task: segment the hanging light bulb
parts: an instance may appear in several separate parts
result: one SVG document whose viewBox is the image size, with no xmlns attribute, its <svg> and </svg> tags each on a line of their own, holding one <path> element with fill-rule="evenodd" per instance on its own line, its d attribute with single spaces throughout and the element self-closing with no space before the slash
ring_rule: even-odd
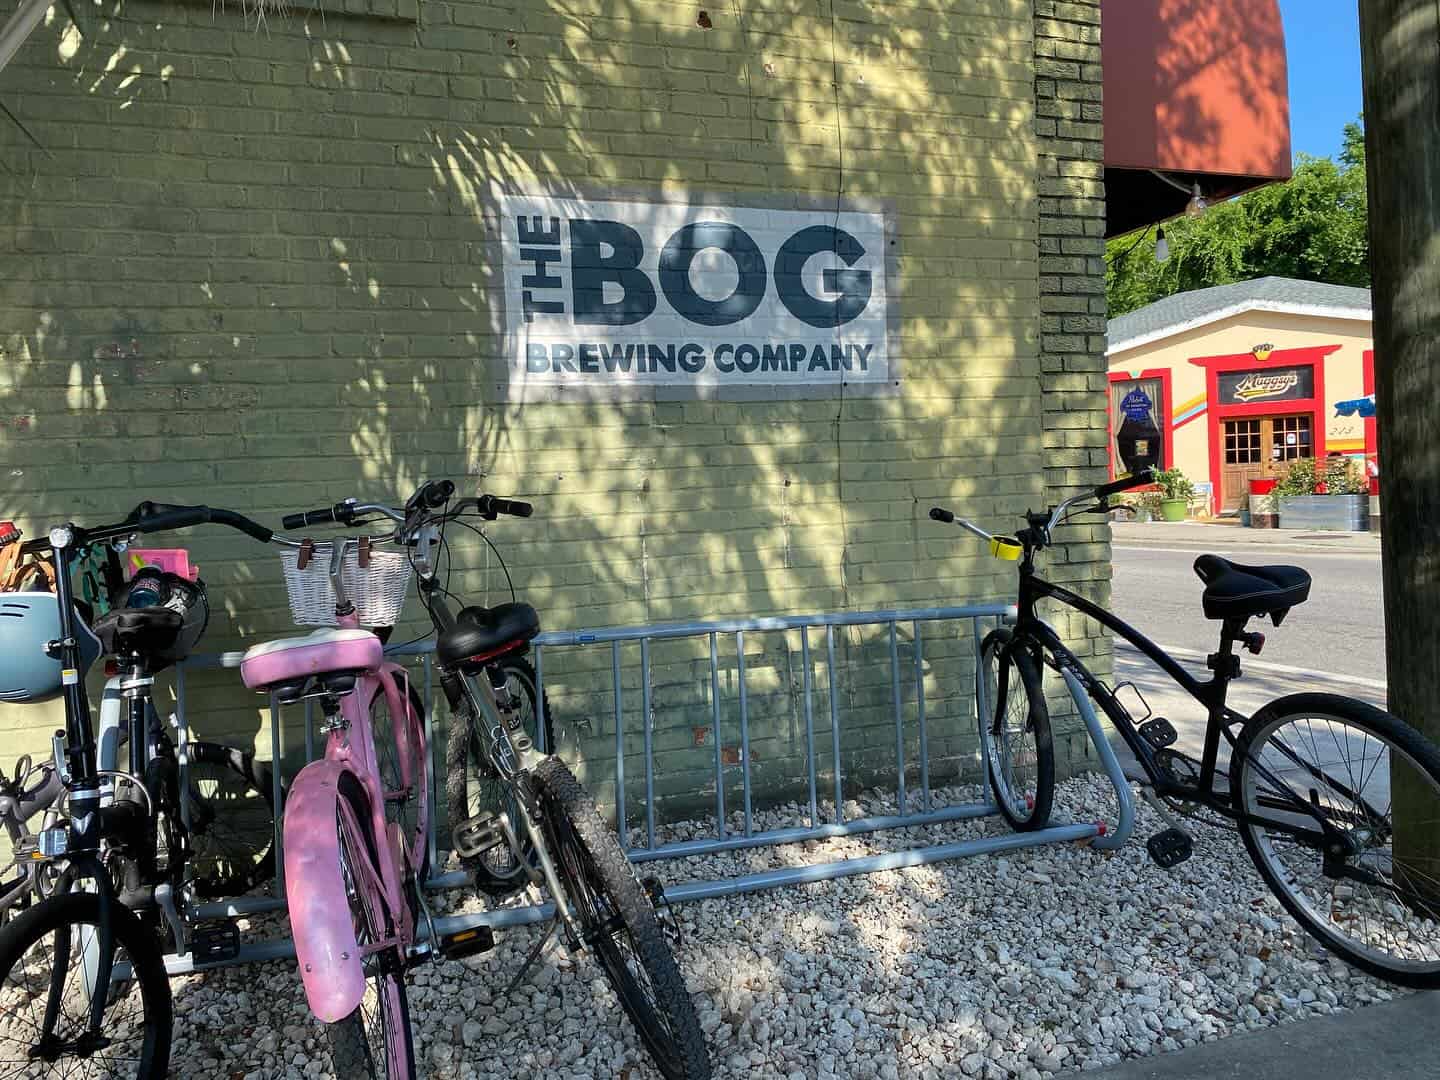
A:
<svg viewBox="0 0 1440 1080">
<path fill-rule="evenodd" d="M 1163 227 L 1159 227 L 1157 234 L 1155 250 L 1155 258 L 1157 262 L 1162 263 L 1166 262 L 1169 257 L 1169 247 Z"/>
<path fill-rule="evenodd" d="M 1192 187 L 1192 195 L 1185 209 L 1186 216 L 1193 218 L 1198 218 L 1208 209 L 1209 204 L 1202 194 L 1199 183 L 1195 183 Z"/>
</svg>

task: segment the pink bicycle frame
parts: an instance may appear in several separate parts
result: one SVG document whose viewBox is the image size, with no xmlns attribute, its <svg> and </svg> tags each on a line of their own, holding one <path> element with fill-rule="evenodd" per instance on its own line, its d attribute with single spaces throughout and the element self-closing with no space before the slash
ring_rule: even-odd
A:
<svg viewBox="0 0 1440 1080">
<path fill-rule="evenodd" d="M 408 875 L 422 873 L 428 825 L 429 754 L 422 722 L 410 706 L 408 672 L 397 664 L 386 662 L 358 678 L 354 691 L 340 701 L 342 723 L 328 733 L 324 757 L 305 766 L 292 785 L 283 816 L 285 882 L 290 919 L 302 981 L 311 1010 L 322 1021 L 335 1024 L 355 1011 L 365 994 L 364 957 L 389 949 L 407 950 L 416 941 L 415 924 L 404 892 Z M 379 770 L 370 710 L 383 693 L 396 744 L 401 790 L 385 792 Z M 360 947 L 346 896 L 348 886 L 362 892 L 362 901 L 386 911 L 392 935 Z M 351 866 L 352 882 L 345 882 L 337 823 L 343 815 L 369 843 L 369 865 Z M 413 837 L 404 837 L 402 825 L 386 823 L 385 804 L 408 794 L 416 796 L 417 822 Z M 369 820 L 356 821 L 352 800 L 357 784 Z M 341 629 L 359 627 L 354 614 L 338 619 Z"/>
</svg>

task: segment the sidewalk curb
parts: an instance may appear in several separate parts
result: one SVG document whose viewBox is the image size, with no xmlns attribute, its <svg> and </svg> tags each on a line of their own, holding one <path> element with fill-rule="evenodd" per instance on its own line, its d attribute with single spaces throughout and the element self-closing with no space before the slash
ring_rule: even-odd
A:
<svg viewBox="0 0 1440 1080">
<path fill-rule="evenodd" d="M 1111 525 L 1113 545 L 1140 548 L 1163 548 L 1167 547 L 1221 549 L 1238 547 L 1257 548 L 1275 547 L 1349 555 L 1379 555 L 1381 551 L 1380 535 L 1373 533 L 1310 533 L 1293 530 L 1252 529 L 1236 525 L 1220 525 L 1194 522 L 1174 523 L 1142 523 L 1114 521 Z"/>
<path fill-rule="evenodd" d="M 1062 1073 L 1062 1077 L 1086 1076 L 1099 1080 L 1423 1080 L 1433 1080 L 1437 1072 L 1431 1042 L 1440 1026 L 1440 992 L 1411 994 L 1393 1001 L 1321 1016 L 1256 1032 L 1248 1032 L 1166 1055 L 1136 1059 L 1105 1069 Z"/>
</svg>

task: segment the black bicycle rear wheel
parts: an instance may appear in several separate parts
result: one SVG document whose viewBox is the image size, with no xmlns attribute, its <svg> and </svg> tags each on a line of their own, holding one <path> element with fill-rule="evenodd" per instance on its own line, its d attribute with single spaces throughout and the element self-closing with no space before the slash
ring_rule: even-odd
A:
<svg viewBox="0 0 1440 1080">
<path fill-rule="evenodd" d="M 1017 646 L 1010 630 L 1002 628 L 992 631 L 982 642 L 980 666 L 977 672 L 977 715 L 980 737 L 987 764 L 988 779 L 1001 813 L 1018 832 L 1043 828 L 1049 822 L 1055 787 L 1053 736 L 1041 682 L 1035 663 L 1025 648 Z"/>
<path fill-rule="evenodd" d="M 508 790 L 484 756 L 482 745 L 471 721 L 463 715 L 452 717 L 447 749 L 446 794 L 450 828 L 483 812 L 506 811 L 519 831 L 518 813 Z M 547 704 L 540 701 L 534 669 L 524 657 L 509 656 L 495 662 L 505 678 L 512 701 L 520 711 L 522 729 L 539 747 L 541 725 L 544 730 L 544 748 L 552 754 L 555 748 L 553 720 Z M 461 858 L 462 865 L 473 874 L 478 890 L 496 898 L 511 895 L 529 880 L 526 866 L 507 845 L 503 844 L 474 857 Z M 528 843 L 521 834 L 522 852 L 529 857 Z"/>
<path fill-rule="evenodd" d="M 240 896 L 274 877 L 274 795 L 270 766 L 256 761 L 252 753 L 221 744 L 199 741 L 188 744 L 190 759 L 188 786 L 191 862 L 197 896 L 211 900 Z"/>
<path fill-rule="evenodd" d="M 546 834 L 566 898 L 620 1002 L 666 1080 L 703 1080 L 711 1076 L 711 1066 L 696 1011 L 648 893 L 641 886 L 613 831 L 603 822 L 588 794 L 560 760 L 550 757 L 533 772 Z"/>
<path fill-rule="evenodd" d="M 63 1078 L 156 1080 L 168 1074 L 173 1018 L 171 992 L 158 941 L 130 911 L 113 899 L 102 909 L 102 898 L 94 892 L 73 892 L 55 896 L 33 906 L 0 928 L 0 1077 L 4 1080 L 59 1080 Z M 108 940 L 115 974 L 129 970 L 129 978 L 112 978 L 96 1031 L 90 1021 L 98 960 Z"/>
<path fill-rule="evenodd" d="M 1239 827 L 1247 849 L 1266 884 L 1297 921 L 1324 946 L 1357 967 L 1400 985 L 1424 989 L 1440 988 L 1440 828 L 1440 751 L 1416 730 L 1393 715 L 1353 699 L 1327 694 L 1298 694 L 1268 704 L 1244 725 L 1231 757 L 1231 797 L 1235 807 L 1270 824 L 1246 820 Z"/>
</svg>

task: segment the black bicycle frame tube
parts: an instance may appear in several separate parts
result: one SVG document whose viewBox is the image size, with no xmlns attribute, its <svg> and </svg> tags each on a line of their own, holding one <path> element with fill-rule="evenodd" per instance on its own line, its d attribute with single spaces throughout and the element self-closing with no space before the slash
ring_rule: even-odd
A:
<svg viewBox="0 0 1440 1080">
<path fill-rule="evenodd" d="M 1038 639 L 1055 655 L 1066 658 L 1072 668 L 1086 675 L 1086 688 L 1097 700 L 1142 764 L 1154 784 L 1162 790 L 1174 787 L 1160 772 L 1151 747 L 1137 732 L 1133 721 L 1108 690 L 1091 677 L 1053 631 L 1034 614 L 1037 599 L 1051 598 L 1086 615 L 1132 644 L 1208 711 L 1207 735 L 1201 763 L 1200 791 L 1209 792 L 1213 787 L 1230 676 L 1224 666 L 1208 681 L 1197 680 L 1154 642 L 1114 614 L 1067 589 L 1036 576 L 1029 560 L 1021 569 L 1019 617 L 1017 628 Z M 1221 652 L 1227 654 L 1234 641 L 1227 629 Z"/>
</svg>

